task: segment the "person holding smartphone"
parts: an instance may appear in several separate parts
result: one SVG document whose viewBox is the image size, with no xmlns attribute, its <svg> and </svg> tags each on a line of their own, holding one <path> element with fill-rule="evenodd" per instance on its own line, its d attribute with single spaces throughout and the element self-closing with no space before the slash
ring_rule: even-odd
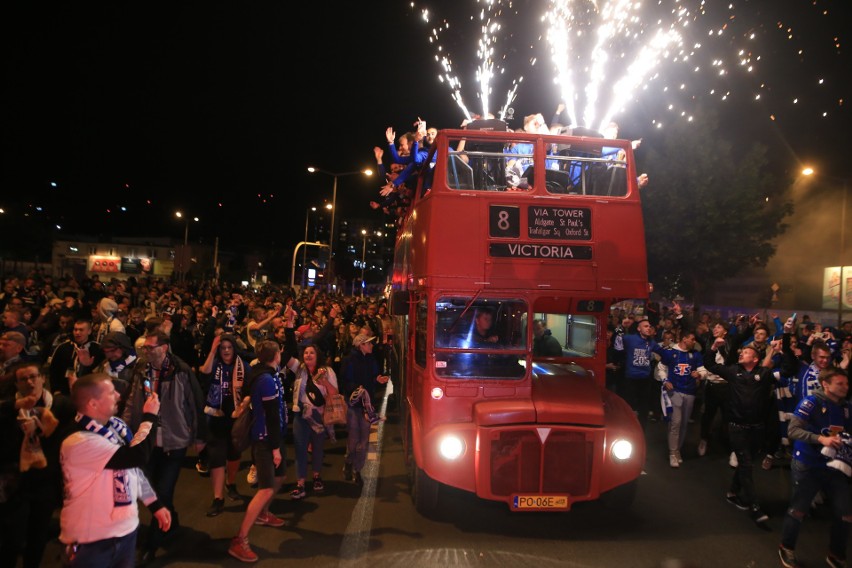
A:
<svg viewBox="0 0 852 568">
<path fill-rule="evenodd" d="M 160 500 L 171 512 L 173 522 L 169 533 L 179 526 L 179 518 L 174 506 L 174 494 L 184 459 L 191 446 L 198 452 L 203 449 L 207 435 L 207 421 L 203 419 L 204 398 L 199 383 L 190 367 L 170 351 L 170 336 L 163 331 L 157 330 L 145 337 L 142 349 L 144 361 L 136 366 L 130 391 L 122 418 L 132 429 L 137 430 L 143 419 L 145 401 L 156 395 L 162 402 L 160 413 L 160 427 L 157 431 L 155 446 L 145 470 Z M 152 522 L 140 561 L 146 563 L 154 559 L 157 550 L 164 540 L 166 532 L 158 523 Z"/>
</svg>

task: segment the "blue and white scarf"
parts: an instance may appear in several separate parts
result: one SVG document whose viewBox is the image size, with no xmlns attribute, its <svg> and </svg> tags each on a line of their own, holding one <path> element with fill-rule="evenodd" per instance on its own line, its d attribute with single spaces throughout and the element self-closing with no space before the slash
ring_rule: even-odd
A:
<svg viewBox="0 0 852 568">
<path fill-rule="evenodd" d="M 839 436 L 843 443 L 839 449 L 828 446 L 822 448 L 821 454 L 828 459 L 826 466 L 839 470 L 848 477 L 852 477 L 852 436 L 846 432 L 839 432 Z M 821 431 L 824 436 L 832 436 L 833 434 L 827 427 Z"/>
<path fill-rule="evenodd" d="M 216 417 L 223 417 L 224 413 L 222 409 L 224 399 L 230 394 L 235 406 L 239 406 L 245 375 L 245 365 L 241 357 L 236 356 L 233 365 L 227 365 L 216 357 L 212 381 L 210 385 L 204 409 L 205 414 Z"/>
<path fill-rule="evenodd" d="M 664 421 L 669 422 L 671 419 L 673 411 L 673 405 L 670 397 L 667 390 L 664 385 L 661 388 L 661 408 Z"/>
<path fill-rule="evenodd" d="M 122 371 L 137 360 L 137 357 L 135 353 L 129 353 L 125 359 L 114 361 L 108 361 L 108 364 L 104 370 L 109 375 L 114 378 L 118 378 L 121 371 Z"/>
<path fill-rule="evenodd" d="M 121 419 L 111 416 L 106 425 L 102 425 L 86 415 L 77 413 L 75 419 L 82 428 L 105 438 L 114 444 L 121 446 L 132 444 L 133 438 L 127 425 Z M 130 476 L 126 470 L 113 470 L 113 499 L 115 507 L 125 507 L 130 505 L 134 502 L 129 488 Z"/>
</svg>

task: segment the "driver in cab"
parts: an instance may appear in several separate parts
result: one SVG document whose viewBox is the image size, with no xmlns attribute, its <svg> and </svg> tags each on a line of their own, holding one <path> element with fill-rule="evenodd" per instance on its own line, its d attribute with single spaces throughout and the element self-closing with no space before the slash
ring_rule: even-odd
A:
<svg viewBox="0 0 852 568">
<path fill-rule="evenodd" d="M 474 320 L 474 328 L 472 336 L 472 345 L 482 347 L 495 347 L 499 340 L 499 336 L 491 332 L 493 324 L 493 313 L 489 310 L 480 309 L 476 312 Z"/>
</svg>

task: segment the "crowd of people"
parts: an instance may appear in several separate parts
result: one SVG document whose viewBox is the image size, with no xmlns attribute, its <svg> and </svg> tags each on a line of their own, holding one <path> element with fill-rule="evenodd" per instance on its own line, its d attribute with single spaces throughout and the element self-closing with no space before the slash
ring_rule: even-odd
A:
<svg viewBox="0 0 852 568">
<path fill-rule="evenodd" d="M 735 470 L 725 499 L 762 526 L 769 518 L 760 505 L 753 477 L 753 464 L 760 463 L 764 470 L 789 460 L 793 491 L 783 522 L 778 554 L 783 567 L 800 566 L 794 552 L 800 527 L 812 505 L 826 498 L 831 502 L 833 518 L 826 564 L 833 567 L 846 566 L 846 547 L 852 515 L 850 480 L 852 473 L 852 408 L 849 401 L 848 372 L 852 355 L 852 321 L 845 321 L 840 328 L 824 327 L 805 316 L 800 324 L 794 313 L 784 322 L 774 313 L 769 324 L 757 314 L 724 321 L 708 312 L 694 318 L 675 303 L 667 314 L 651 309 L 642 317 L 616 312 L 608 328 L 607 384 L 631 405 L 644 429 L 653 416 L 666 420 L 669 467 L 680 469 L 688 425 L 694 414 L 701 423 L 696 455 L 704 457 L 712 440 L 730 451 L 729 463 Z"/>
<path fill-rule="evenodd" d="M 380 419 L 374 406 L 392 367 L 392 325 L 383 301 L 268 286 L 257 290 L 205 283 L 177 284 L 150 278 L 102 281 L 96 276 L 83 280 L 36 275 L 7 279 L 0 294 L 3 323 L 0 333 L 0 415 L 5 433 L 0 442 L 0 558 L 4 565 L 40 566 L 55 513 L 60 510 L 60 537 L 70 566 L 129 565 L 151 561 L 181 525 L 173 495 L 188 455 L 211 482 L 211 504 L 205 513 L 212 518 L 223 513 L 225 500 L 243 500 L 236 483 L 242 453 L 230 433 L 240 413 L 253 412 L 249 438 L 252 462 L 246 481 L 256 489 L 227 552 L 245 563 L 258 560 L 248 538 L 254 526 L 282 527 L 287 523 L 269 510 L 274 497 L 283 487 L 288 456 L 283 442 L 291 424 L 296 476 L 289 497 L 297 501 L 324 491 L 323 462 L 325 444 L 335 439 L 335 425 L 325 421 L 326 409 L 342 394 L 345 401 L 346 454 L 342 477 L 361 484 L 371 425 Z M 847 375 L 852 351 L 852 321 L 830 329 L 808 319 L 744 316 L 724 321 L 712 313 L 692 314 L 676 303 L 664 314 L 652 302 L 642 316 L 615 310 L 608 329 L 607 384 L 633 407 L 643 427 L 651 419 L 666 419 L 670 468 L 681 468 L 689 421 L 700 421 L 699 458 L 712 449 L 725 452 L 735 470 L 725 498 L 760 524 L 767 522 L 752 475 L 753 463 L 768 469 L 790 460 L 793 492 L 783 523 L 779 555 L 784 566 L 798 566 L 794 552 L 800 525 L 820 494 L 834 505 L 828 563 L 844 567 L 848 527 L 852 519 L 849 484 L 852 467 L 852 428 Z M 542 320 L 534 321 L 533 356 L 560 356 L 561 350 Z M 149 508 L 152 518 L 143 542 L 136 542 L 139 500 Z"/>
<path fill-rule="evenodd" d="M 189 454 L 199 472 L 210 477 L 212 500 L 206 516 L 215 517 L 223 512 L 225 499 L 243 500 L 236 483 L 241 455 L 231 431 L 239 414 L 251 412 L 249 439 L 252 462 L 246 481 L 257 489 L 227 551 L 245 563 L 259 560 L 247 539 L 253 526 L 281 527 L 287 523 L 268 510 L 274 496 L 282 487 L 287 464 L 284 439 L 292 423 L 297 481 L 289 496 L 296 501 L 323 490 L 323 446 L 335 437 L 335 426 L 323 419 L 329 400 L 343 398 L 346 407 L 347 449 L 343 476 L 352 483 L 362 483 L 371 425 L 380 420 L 373 405 L 389 378 L 391 324 L 384 302 L 269 286 L 255 290 L 208 283 L 177 285 L 149 278 L 103 282 L 96 276 L 79 282 L 71 276 L 59 279 L 33 274 L 30 278 L 6 278 L 0 298 L 3 322 L 0 332 L 0 415 L 5 433 L 0 439 L 0 564 L 14 566 L 21 556 L 25 567 L 40 566 L 55 512 L 61 509 L 59 538 L 65 548 L 65 562 L 73 566 L 129 566 L 150 562 L 181 525 L 174 499 L 176 484 Z M 151 524 L 142 543 L 136 541 L 139 518 L 137 500 L 151 511 Z M 305 484 L 311 464 L 311 485 Z"/>
</svg>

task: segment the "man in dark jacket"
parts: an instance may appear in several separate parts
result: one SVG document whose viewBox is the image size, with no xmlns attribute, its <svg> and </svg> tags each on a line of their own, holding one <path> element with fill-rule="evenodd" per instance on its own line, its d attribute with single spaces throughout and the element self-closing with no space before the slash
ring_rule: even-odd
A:
<svg viewBox="0 0 852 568">
<path fill-rule="evenodd" d="M 562 356 L 562 348 L 557 339 L 553 337 L 551 332 L 546 326 L 543 320 L 537 319 L 533 321 L 533 331 L 534 335 L 533 346 L 533 356 L 554 357 Z"/>
<path fill-rule="evenodd" d="M 729 502 L 742 510 L 750 509 L 752 519 L 760 525 L 769 519 L 757 502 L 752 472 L 752 459 L 761 448 L 765 439 L 765 417 L 768 405 L 774 403 L 770 397 L 774 387 L 774 376 L 770 369 L 759 366 L 759 356 L 757 350 L 751 346 L 743 347 L 739 354 L 737 365 L 724 365 L 716 363 L 717 349 L 725 344 L 725 338 L 719 337 L 715 341 L 705 362 L 706 369 L 728 381 L 730 394 L 727 406 L 728 427 L 731 445 L 736 455 L 738 464 L 726 497 Z"/>
<path fill-rule="evenodd" d="M 374 413 L 372 406 L 379 386 L 387 383 L 390 377 L 380 375 L 378 363 L 372 354 L 375 337 L 359 334 L 353 340 L 353 349 L 342 365 L 341 392 L 350 403 L 347 414 L 347 453 L 343 470 L 345 479 L 361 483 L 361 471 L 366 461 L 371 426 L 370 413 Z"/>
<path fill-rule="evenodd" d="M 203 412 L 204 398 L 194 373 L 186 363 L 170 352 L 170 337 L 164 331 L 155 331 L 145 338 L 143 346 L 144 359 L 136 365 L 123 416 L 124 420 L 135 432 L 144 418 L 144 402 L 155 392 L 161 401 L 159 431 L 151 458 L 146 468 L 146 473 L 160 500 L 171 512 L 173 530 L 180 526 L 178 515 L 174 508 L 174 494 L 178 479 L 188 448 L 194 445 L 197 452 L 201 450 L 207 437 L 207 424 Z M 154 559 L 156 551 L 165 538 L 157 520 L 153 519 L 141 560 L 144 564 Z"/>
</svg>

